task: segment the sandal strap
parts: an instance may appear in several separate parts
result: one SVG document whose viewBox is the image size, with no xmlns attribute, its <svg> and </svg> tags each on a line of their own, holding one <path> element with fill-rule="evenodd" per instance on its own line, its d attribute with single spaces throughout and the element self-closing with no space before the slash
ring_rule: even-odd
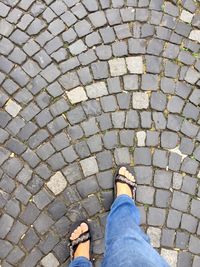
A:
<svg viewBox="0 0 200 267">
<path fill-rule="evenodd" d="M 120 174 L 120 176 L 119 174 L 116 178 L 116 181 L 119 181 L 127 184 L 133 188 L 136 188 L 137 187 L 136 182 L 134 182 L 130 180 L 126 177 Z"/>
</svg>

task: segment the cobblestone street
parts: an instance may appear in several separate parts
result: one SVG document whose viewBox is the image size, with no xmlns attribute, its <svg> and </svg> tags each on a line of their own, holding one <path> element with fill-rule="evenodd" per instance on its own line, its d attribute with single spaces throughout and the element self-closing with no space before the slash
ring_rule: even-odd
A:
<svg viewBox="0 0 200 267">
<path fill-rule="evenodd" d="M 172 267 L 200 267 L 200 0 L 31 0 L 0 0 L 0 254 L 0 267 L 67 267 L 69 262 L 68 238 L 70 225 L 78 219 L 88 218 L 92 233 L 92 242 L 94 267 L 100 266 L 104 250 L 104 235 L 106 219 L 113 201 L 113 174 L 118 165 L 129 164 L 134 172 L 138 186 L 136 198 L 141 214 L 141 225 L 150 237 L 153 245 Z"/>
</svg>

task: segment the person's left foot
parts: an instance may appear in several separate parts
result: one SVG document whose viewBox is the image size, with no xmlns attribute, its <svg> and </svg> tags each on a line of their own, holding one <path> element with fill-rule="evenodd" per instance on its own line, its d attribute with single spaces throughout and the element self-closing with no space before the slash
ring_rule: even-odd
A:
<svg viewBox="0 0 200 267">
<path fill-rule="evenodd" d="M 74 254 L 74 260 L 77 257 L 82 256 L 87 257 L 85 258 L 90 259 L 89 250 L 90 252 L 90 240 L 87 241 L 79 244 Z M 70 238 L 70 240 L 74 240 L 78 238 L 81 234 L 87 232 L 88 230 L 88 226 L 87 224 L 83 222 L 77 227 L 71 235 Z"/>
</svg>

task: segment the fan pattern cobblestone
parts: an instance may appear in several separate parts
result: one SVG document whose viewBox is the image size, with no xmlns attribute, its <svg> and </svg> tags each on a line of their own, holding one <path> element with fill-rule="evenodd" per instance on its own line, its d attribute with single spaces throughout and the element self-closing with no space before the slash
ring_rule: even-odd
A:
<svg viewBox="0 0 200 267">
<path fill-rule="evenodd" d="M 104 250 L 104 233 L 106 218 L 113 200 L 113 172 L 120 164 L 130 164 L 134 171 L 138 186 L 136 199 L 141 213 L 141 225 L 150 236 L 152 244 L 166 259 L 172 267 L 200 267 L 200 99 L 200 2 L 191 0 L 125 0 L 0 0 L 0 177 L 0 266 L 5 267 L 17 266 L 24 267 L 65 267 L 69 262 L 69 252 L 67 246 L 70 225 L 79 218 L 88 218 L 92 231 L 93 258 L 95 267 L 100 266 Z"/>
</svg>

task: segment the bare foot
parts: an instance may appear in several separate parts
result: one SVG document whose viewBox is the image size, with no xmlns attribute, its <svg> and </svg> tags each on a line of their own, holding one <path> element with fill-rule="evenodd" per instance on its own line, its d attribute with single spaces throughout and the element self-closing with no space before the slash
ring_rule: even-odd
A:
<svg viewBox="0 0 200 267">
<path fill-rule="evenodd" d="M 131 198 L 135 196 L 132 196 L 132 191 L 128 184 L 122 183 L 118 181 L 116 184 L 117 184 L 117 196 L 124 194 L 125 194 L 131 197 Z M 132 181 L 135 181 L 135 179 L 133 175 L 124 167 L 121 167 L 119 170 L 119 176 L 120 174 L 126 177 Z"/>
<path fill-rule="evenodd" d="M 90 252 L 90 240 L 87 241 L 79 244 L 74 254 L 74 260 L 77 257 L 82 256 L 87 257 L 85 258 L 90 259 L 89 250 Z M 87 224 L 83 222 L 83 223 L 79 224 L 81 225 L 77 227 L 71 235 L 70 238 L 70 240 L 74 240 L 78 238 L 81 234 L 86 232 L 87 230 L 88 232 L 88 226 Z"/>
</svg>

